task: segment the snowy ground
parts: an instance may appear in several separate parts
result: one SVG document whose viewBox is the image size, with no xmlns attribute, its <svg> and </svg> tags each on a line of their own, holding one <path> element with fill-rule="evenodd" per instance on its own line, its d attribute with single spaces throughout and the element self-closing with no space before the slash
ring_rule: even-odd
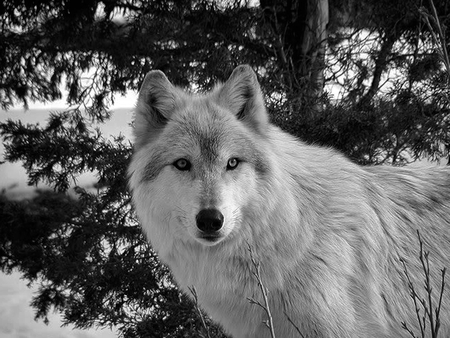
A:
<svg viewBox="0 0 450 338">
<path fill-rule="evenodd" d="M 43 321 L 35 321 L 33 309 L 29 305 L 33 295 L 33 289 L 28 288 L 26 281 L 20 279 L 19 273 L 15 273 L 8 275 L 0 272 L 0 337 L 5 338 L 113 338 L 118 336 L 108 329 L 104 330 L 77 330 L 69 326 L 61 327 L 62 323 L 59 314 L 52 313 L 49 317 L 50 323 L 46 326 Z"/>
</svg>

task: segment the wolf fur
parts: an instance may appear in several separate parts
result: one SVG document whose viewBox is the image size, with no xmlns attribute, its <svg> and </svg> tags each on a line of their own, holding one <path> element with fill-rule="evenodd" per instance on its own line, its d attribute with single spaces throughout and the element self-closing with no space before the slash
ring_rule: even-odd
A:
<svg viewBox="0 0 450 338">
<path fill-rule="evenodd" d="M 200 305 L 235 338 L 262 338 L 271 336 L 266 324 L 267 315 L 261 307 L 250 303 L 248 298 L 264 303 L 251 260 L 249 246 L 256 261 L 261 264 L 261 279 L 268 292 L 268 299 L 276 337 L 285 338 L 302 337 L 410 337 L 402 327 L 403 321 L 420 337 L 416 314 L 401 259 L 405 262 L 410 278 L 421 298 L 427 299 L 424 289 L 424 274 L 419 259 L 418 229 L 429 256 L 434 307 L 438 302 L 442 268 L 450 266 L 450 170 L 441 167 L 413 168 L 379 166 L 363 167 L 356 165 L 334 150 L 306 144 L 269 123 L 260 88 L 255 74 L 248 65 L 236 67 L 228 81 L 204 95 L 191 95 L 172 85 L 161 71 L 148 72 L 140 91 L 134 120 L 135 150 L 129 169 L 130 186 L 136 211 L 149 240 L 163 262 L 168 265 L 181 289 L 190 295 L 189 288 L 195 287 Z M 440 337 L 450 337 L 450 291 L 447 286 L 442 300 Z M 217 220 L 213 229 L 201 230 L 198 217 L 204 209 L 214 210 Z"/>
</svg>

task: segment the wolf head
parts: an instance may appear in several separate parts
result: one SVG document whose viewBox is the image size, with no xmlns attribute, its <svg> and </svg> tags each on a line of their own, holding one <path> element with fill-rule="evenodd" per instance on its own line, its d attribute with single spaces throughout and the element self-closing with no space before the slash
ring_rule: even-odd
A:
<svg viewBox="0 0 450 338">
<path fill-rule="evenodd" d="M 269 170 L 270 166 L 261 150 L 269 125 L 263 99 L 256 75 L 249 66 L 243 65 L 236 68 L 226 82 L 205 95 L 191 95 L 174 86 L 161 71 L 156 70 L 148 73 L 140 90 L 136 108 L 134 126 L 135 150 L 129 170 L 130 184 L 137 213 L 154 248 L 161 251 L 175 239 L 210 246 L 232 238 L 245 225 L 243 221 L 251 208 L 258 182 Z"/>
</svg>

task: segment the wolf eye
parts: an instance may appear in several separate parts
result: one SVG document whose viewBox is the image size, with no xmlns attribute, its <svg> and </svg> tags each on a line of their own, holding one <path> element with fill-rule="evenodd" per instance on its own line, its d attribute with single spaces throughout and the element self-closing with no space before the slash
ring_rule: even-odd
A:
<svg viewBox="0 0 450 338">
<path fill-rule="evenodd" d="M 176 168 L 181 171 L 186 171 L 190 169 L 191 165 L 191 163 L 187 160 L 183 158 L 181 158 L 174 162 L 173 164 L 175 167 Z"/>
<path fill-rule="evenodd" d="M 238 166 L 239 162 L 240 161 L 236 158 L 230 158 L 227 163 L 227 170 L 233 170 Z"/>
</svg>

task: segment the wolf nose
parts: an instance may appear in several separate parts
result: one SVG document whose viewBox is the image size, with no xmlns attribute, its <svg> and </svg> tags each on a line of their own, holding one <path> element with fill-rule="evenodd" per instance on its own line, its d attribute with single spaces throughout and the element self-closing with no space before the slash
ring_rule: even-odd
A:
<svg viewBox="0 0 450 338">
<path fill-rule="evenodd" d="M 213 233 L 217 231 L 222 227 L 224 218 L 222 214 L 219 210 L 215 209 L 203 209 L 198 213 L 196 217 L 197 227 L 202 231 L 209 234 Z"/>
</svg>

